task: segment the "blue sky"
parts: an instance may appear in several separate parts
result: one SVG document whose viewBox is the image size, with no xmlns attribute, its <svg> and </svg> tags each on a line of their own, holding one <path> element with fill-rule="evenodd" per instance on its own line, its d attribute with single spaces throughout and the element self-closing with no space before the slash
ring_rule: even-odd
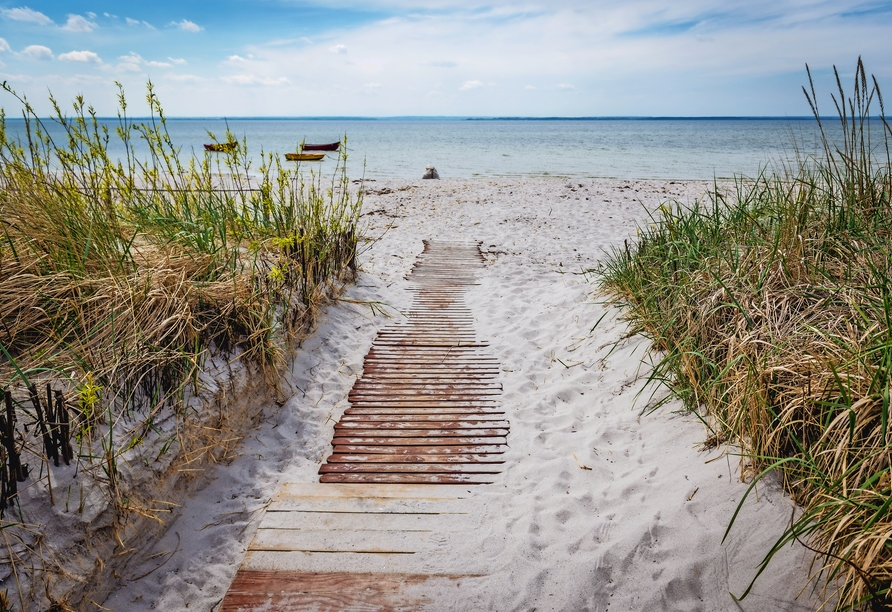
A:
<svg viewBox="0 0 892 612">
<path fill-rule="evenodd" d="M 126 3 L 97 0 L 0 2 L 0 78 L 27 95 L 39 112 L 47 112 L 47 91 L 66 103 L 79 93 L 103 115 L 115 114 L 115 80 L 124 84 L 134 114 L 141 115 L 146 81 L 151 78 L 169 116 L 393 116 L 397 115 L 514 116 L 725 116 L 806 115 L 808 111 L 800 86 L 806 83 L 805 64 L 810 64 L 821 92 L 831 91 L 831 65 L 836 64 L 849 81 L 858 56 L 892 92 L 892 3 L 853 0 L 815 1 L 627 0 L 621 3 L 596 0 L 429 0 L 317 0 L 233 0 Z M 18 105 L 5 93 L 0 103 L 12 115 Z M 828 97 L 822 100 L 826 113 L 832 110 Z"/>
</svg>

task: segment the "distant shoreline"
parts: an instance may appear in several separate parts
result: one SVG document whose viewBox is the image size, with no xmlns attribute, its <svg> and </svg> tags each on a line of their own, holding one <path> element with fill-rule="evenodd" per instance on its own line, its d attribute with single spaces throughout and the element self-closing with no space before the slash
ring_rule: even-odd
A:
<svg viewBox="0 0 892 612">
<path fill-rule="evenodd" d="M 507 116 L 491 117 L 461 116 L 396 116 L 392 117 L 334 116 L 307 117 L 301 116 L 206 116 L 184 117 L 167 117 L 167 121 L 192 121 L 203 120 L 226 121 L 351 121 L 411 122 L 438 121 L 471 121 L 492 122 L 496 121 L 563 122 L 575 121 L 582 122 L 649 121 L 815 121 L 814 116 L 699 116 L 687 117 L 665 116 L 620 116 L 562 117 L 558 116 L 542 117 Z M 151 120 L 150 116 L 128 116 L 129 121 L 140 121 Z M 118 117 L 110 116 L 106 117 L 96 116 L 99 121 L 117 121 Z M 20 118 L 6 117 L 5 122 L 25 122 Z M 838 120 L 834 115 L 820 118 L 829 121 Z M 879 121 L 880 116 L 870 118 Z M 41 117 L 43 121 L 51 117 Z"/>
</svg>

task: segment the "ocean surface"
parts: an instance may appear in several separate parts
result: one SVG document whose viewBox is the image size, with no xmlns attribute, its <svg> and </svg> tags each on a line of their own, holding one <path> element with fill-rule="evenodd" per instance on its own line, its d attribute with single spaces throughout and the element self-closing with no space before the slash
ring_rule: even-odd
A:
<svg viewBox="0 0 892 612">
<path fill-rule="evenodd" d="M 457 119 L 453 118 L 361 119 L 272 119 L 168 118 L 168 129 L 173 143 L 181 148 L 181 156 L 200 155 L 211 131 L 222 141 L 227 126 L 239 139 L 246 138 L 249 152 L 255 159 L 260 150 L 281 153 L 295 150 L 299 142 L 324 143 L 348 137 L 348 173 L 351 178 L 421 178 L 428 164 L 436 167 L 441 177 L 538 177 L 542 176 L 635 179 L 725 179 L 736 175 L 755 176 L 764 168 L 774 169 L 795 160 L 797 155 L 819 153 L 817 123 L 813 118 L 625 119 Z M 303 162 L 302 169 L 313 168 L 328 174 L 335 168 L 336 154 L 330 154 L 323 162 Z M 113 135 L 117 120 L 108 120 L 111 156 L 123 155 L 123 148 Z M 6 119 L 8 133 L 22 134 L 23 121 Z M 60 129 L 49 124 L 49 131 L 56 139 L 62 135 Z M 830 123 L 830 129 L 839 132 L 838 124 Z"/>
</svg>

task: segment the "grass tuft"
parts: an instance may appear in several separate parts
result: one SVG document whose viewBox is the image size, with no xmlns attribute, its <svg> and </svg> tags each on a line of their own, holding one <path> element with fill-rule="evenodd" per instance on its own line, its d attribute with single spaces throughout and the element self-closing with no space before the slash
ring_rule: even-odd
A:
<svg viewBox="0 0 892 612">
<path fill-rule="evenodd" d="M 203 463 L 220 459 L 238 432 L 225 431 L 226 415 L 196 415 L 194 398 L 200 391 L 200 377 L 211 358 L 223 356 L 226 367 L 239 358 L 264 370 L 273 386 L 288 349 L 305 334 L 320 303 L 354 273 L 361 196 L 351 194 L 345 169 L 346 141 L 331 181 L 280 166 L 277 155 L 260 151 L 260 166 L 254 169 L 245 139 L 227 152 L 185 156 L 168 135 L 163 109 L 149 81 L 146 97 L 152 117 L 139 123 L 127 116 L 127 101 L 120 85 L 118 121 L 107 126 L 80 96 L 66 113 L 52 96 L 53 116 L 42 121 L 28 102 L 3 82 L 2 89 L 22 108 L 24 131 L 14 136 L 0 113 L 0 382 L 12 392 L 19 421 L 27 425 L 36 419 L 28 387 L 52 385 L 72 412 L 77 468 L 65 496 L 65 512 L 82 512 L 91 481 L 101 483 L 119 521 L 130 512 L 155 518 L 157 503 L 142 507 L 126 476 L 135 461 L 157 470 L 199 471 Z M 43 440 L 18 430 L 23 454 L 43 458 Z M 0 522 L 0 530 L 7 536 L 24 524 L 22 505 L 15 500 L 12 517 Z M 158 456 L 138 455 L 139 447 L 152 440 Z M 110 157 L 109 141 L 120 139 L 124 154 Z M 51 477 L 41 467 L 36 479 L 45 479 L 52 503 Z M 221 142 L 236 142 L 228 130 Z M 168 413 L 173 413 L 177 425 L 170 427 Z M 12 547 L 7 559 L 16 567 Z"/>
<path fill-rule="evenodd" d="M 739 444 L 743 477 L 755 481 L 768 473 L 777 473 L 800 509 L 758 570 L 761 574 L 777 550 L 797 539 L 816 552 L 816 575 L 825 597 L 841 610 L 892 610 L 892 519 L 890 403 L 892 384 L 892 130 L 886 120 L 880 88 L 858 60 L 852 95 L 847 96 L 837 73 L 838 92 L 833 97 L 842 130 L 841 142 L 827 137 L 812 86 L 804 90 L 823 137 L 823 155 L 801 160 L 796 171 L 716 184 L 707 198 L 688 205 L 666 202 L 641 229 L 637 243 L 614 249 L 598 269 L 600 283 L 626 311 L 634 329 L 650 338 L 657 360 L 651 379 L 661 381 L 711 428 L 708 444 Z"/>
</svg>

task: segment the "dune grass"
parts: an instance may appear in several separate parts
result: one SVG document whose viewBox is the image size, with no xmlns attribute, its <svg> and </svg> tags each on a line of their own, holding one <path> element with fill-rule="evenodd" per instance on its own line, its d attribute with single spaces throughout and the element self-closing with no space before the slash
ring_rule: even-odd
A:
<svg viewBox="0 0 892 612">
<path fill-rule="evenodd" d="M 0 113 L 0 380 L 13 394 L 20 425 L 35 418 L 27 387 L 47 383 L 62 391 L 73 412 L 78 474 L 93 474 L 119 513 L 152 511 L 137 506 L 118 470 L 118 460 L 159 432 L 154 423 L 161 410 L 174 411 L 182 423 L 161 448 L 195 467 L 220 457 L 217 446 L 232 444 L 227 432 L 202 419 L 183 399 L 200 392 L 199 375 L 213 354 L 258 364 L 276 385 L 277 367 L 310 326 L 319 303 L 354 272 L 361 195 L 351 194 L 345 168 L 346 142 L 330 182 L 319 176 L 281 167 L 277 155 L 260 152 L 260 167 L 253 168 L 245 139 L 231 152 L 186 155 L 170 140 L 162 107 L 149 82 L 146 97 L 152 118 L 137 123 L 127 116 L 127 100 L 120 89 L 118 121 L 110 129 L 80 97 L 67 112 L 51 98 L 55 112 L 49 120 L 38 119 L 31 106 L 4 83 L 2 89 L 21 107 L 26 129 L 14 137 Z M 38 437 L 22 435 L 22 452 L 32 457 L 32 475 L 42 451 Z M 24 519 L 7 516 L 0 529 L 8 537 Z M 120 139 L 126 153 L 119 158 L 109 155 L 109 139 Z M 235 141 L 234 134 L 226 133 L 223 142 Z"/>
<path fill-rule="evenodd" d="M 55 101 L 52 121 L 62 128 L 66 142 L 55 142 L 24 98 L 25 139 L 13 139 L 0 121 L 0 318 L 1 379 L 6 387 L 28 386 L 34 378 L 63 380 L 81 413 L 84 434 L 92 418 L 105 419 L 91 404 L 107 401 L 118 411 L 152 408 L 173 401 L 196 375 L 209 351 L 238 351 L 241 357 L 272 367 L 284 357 L 283 349 L 304 330 L 321 293 L 354 268 L 360 198 L 351 196 L 343 162 L 327 186 L 320 177 L 282 168 L 276 155 L 261 153 L 261 167 L 252 169 L 246 141 L 231 153 L 184 157 L 170 139 L 161 105 L 149 82 L 147 100 L 153 117 L 139 124 L 126 117 L 127 102 L 121 90 L 119 120 L 113 135 L 78 98 L 69 118 Z M 113 136 L 124 142 L 124 159 L 110 159 L 107 144 Z M 149 152 L 141 160 L 136 143 Z"/>
<path fill-rule="evenodd" d="M 853 94 L 847 97 L 838 75 L 835 101 L 843 135 L 842 143 L 830 140 L 824 131 L 813 85 L 804 91 L 823 135 L 823 156 L 801 160 L 796 170 L 716 185 L 708 198 L 690 205 L 667 203 L 653 214 L 652 223 L 640 228 L 637 243 L 615 249 L 598 270 L 600 284 L 624 307 L 635 330 L 651 338 L 656 365 L 650 377 L 662 383 L 709 427 L 708 446 L 727 444 L 739 448 L 743 476 L 754 484 L 766 474 L 777 474 L 799 507 L 775 547 L 767 552 L 758 574 L 767 567 L 776 551 L 796 539 L 817 553 L 814 578 L 824 598 L 841 610 L 892 609 L 892 520 L 890 404 L 892 381 L 892 130 L 886 121 L 880 89 L 858 61 Z"/>
</svg>

